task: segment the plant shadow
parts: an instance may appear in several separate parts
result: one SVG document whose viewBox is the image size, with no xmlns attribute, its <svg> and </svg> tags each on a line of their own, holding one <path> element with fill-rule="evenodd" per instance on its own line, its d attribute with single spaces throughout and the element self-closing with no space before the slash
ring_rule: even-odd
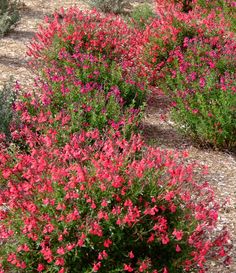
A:
<svg viewBox="0 0 236 273">
<path fill-rule="evenodd" d="M 9 56 L 0 56 L 0 64 L 4 65 L 5 66 L 22 67 L 27 67 L 28 63 L 27 65 L 27 60 L 23 59 L 14 58 Z"/>
<path fill-rule="evenodd" d="M 168 119 L 170 105 L 171 101 L 168 96 L 162 94 L 154 93 L 148 98 L 147 105 L 145 113 L 145 117 L 142 122 L 142 127 L 143 135 L 147 143 L 153 145 L 173 149 L 173 148 L 184 149 L 192 144 L 190 140 L 186 138 L 182 135 L 168 122 L 163 119 L 164 117 Z"/>
</svg>

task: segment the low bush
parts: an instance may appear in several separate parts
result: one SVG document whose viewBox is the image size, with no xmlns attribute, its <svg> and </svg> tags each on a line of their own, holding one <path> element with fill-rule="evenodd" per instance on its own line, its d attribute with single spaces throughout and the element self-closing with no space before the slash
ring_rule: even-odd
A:
<svg viewBox="0 0 236 273">
<path fill-rule="evenodd" d="M 236 143 L 235 134 L 235 73 L 235 34 L 229 30 L 231 25 L 226 21 L 224 12 L 204 9 L 198 6 L 195 1 L 192 1 L 193 6 L 193 10 L 187 13 L 182 11 L 182 3 L 174 4 L 170 2 L 163 5 L 157 1 L 157 11 L 159 18 L 154 19 L 145 31 L 147 42 L 144 48 L 143 58 L 145 65 L 149 70 L 148 77 L 151 84 L 160 88 L 173 99 L 173 106 L 172 117 L 175 121 L 180 129 L 204 145 L 209 144 L 214 147 L 223 148 L 234 148 Z"/>
<path fill-rule="evenodd" d="M 50 68 L 57 69 L 57 73 L 65 77 L 68 71 L 73 74 L 77 81 L 81 81 L 84 84 L 95 82 L 102 85 L 107 90 L 113 87 L 119 88 L 125 107 L 134 102 L 136 108 L 142 105 L 146 95 L 145 80 L 139 76 L 141 67 L 137 66 L 138 52 L 141 48 L 137 41 L 141 39 L 141 32 L 136 31 L 129 29 L 127 25 L 121 18 L 109 16 L 105 17 L 97 12 L 91 12 L 86 14 L 77 9 L 70 9 L 66 14 L 62 9 L 63 21 L 59 21 L 59 14 L 55 14 L 53 21 L 49 23 L 47 27 L 41 28 L 34 41 L 30 47 L 28 53 L 32 58 L 32 65 L 36 67 L 37 73 L 45 70 L 45 67 Z M 48 81 L 48 77 L 44 72 L 39 74 Z"/>
<path fill-rule="evenodd" d="M 189 271 L 204 272 L 205 259 L 212 254 L 215 258 L 224 257 L 227 264 L 228 236 L 226 230 L 214 235 L 215 226 L 218 216 L 219 205 L 214 201 L 213 193 L 206 183 L 194 182 L 194 165 L 183 165 L 181 157 L 177 153 L 146 147 L 138 136 L 134 136 L 128 141 L 121 138 L 117 132 L 109 138 L 99 134 L 97 130 L 71 135 L 71 140 L 62 147 L 58 147 L 56 139 L 57 130 L 49 130 L 47 134 L 39 136 L 25 126 L 24 131 L 27 135 L 30 147 L 27 153 L 15 153 L 14 157 L 3 151 L 1 155 L 1 178 L 0 209 L 1 220 L 0 233 L 1 242 L 0 250 L 1 272 L 72 272 L 165 272 L 172 273 Z"/>
<path fill-rule="evenodd" d="M 15 26 L 18 21 L 20 20 L 20 16 L 18 8 L 18 4 L 17 1 L 5 0 L 0 0 L 0 36 L 4 36 L 11 28 Z"/>
<path fill-rule="evenodd" d="M 17 92 L 14 85 L 13 81 L 12 77 L 3 87 L 0 91 L 0 133 L 4 134 L 8 143 L 11 139 L 11 133 L 10 133 L 12 124 L 17 122 L 17 115 L 15 110 L 14 112 L 14 103 L 16 102 L 17 96 Z"/>
<path fill-rule="evenodd" d="M 50 64 L 52 60 L 57 61 L 60 50 L 64 49 L 71 55 L 80 53 L 93 54 L 93 56 L 105 58 L 108 63 L 109 61 L 118 63 L 127 74 L 134 74 L 129 71 L 136 69 L 136 61 L 142 48 L 142 43 L 143 35 L 141 31 L 135 30 L 130 28 L 121 17 L 115 17 L 111 15 L 105 16 L 96 11 L 92 11 L 85 13 L 80 10 L 75 8 L 71 8 L 66 13 L 63 9 L 59 13 L 55 13 L 52 20 L 46 20 L 47 25 L 43 27 L 41 25 L 35 38 L 29 47 L 28 54 L 31 58 L 31 62 L 37 66 L 36 71 L 43 66 Z"/>
<path fill-rule="evenodd" d="M 220 37 L 219 42 L 228 36 L 233 35 L 229 30 L 230 25 L 222 12 L 217 13 L 213 10 L 209 11 L 198 6 L 191 12 L 187 13 L 183 12 L 181 3 L 173 4 L 172 1 L 162 3 L 162 1 L 156 0 L 157 3 L 156 8 L 156 13 L 157 15 L 146 28 L 144 32 L 142 58 L 144 63 L 147 68 L 144 73 L 149 79 L 151 84 L 155 86 L 159 84 L 158 82 L 159 76 L 163 76 L 162 68 L 165 67 L 167 60 L 172 53 L 171 53 L 175 48 L 180 46 L 184 52 L 185 45 L 184 40 L 195 38 L 202 39 L 214 37 Z"/>
<path fill-rule="evenodd" d="M 210 144 L 215 147 L 224 148 L 232 148 L 236 147 L 236 126 L 235 122 L 236 112 L 236 97 L 235 66 L 236 62 L 235 58 L 236 46 L 234 41 L 232 40 L 221 46 L 218 42 L 216 38 L 200 41 L 195 39 L 189 40 L 184 53 L 179 50 L 172 54 L 176 57 L 169 58 L 168 69 L 164 70 L 165 75 L 162 86 L 165 91 L 173 98 L 174 107 L 172 112 L 174 120 L 178 123 L 181 130 L 195 138 L 203 144 Z"/>
<path fill-rule="evenodd" d="M 143 108 L 146 96 L 147 88 L 143 79 L 139 79 L 137 70 L 134 64 L 138 47 L 134 41 L 129 42 L 128 38 L 136 39 L 133 32 L 128 28 L 124 21 L 116 17 L 104 17 L 100 13 L 92 11 L 86 14 L 77 9 L 70 9 L 66 14 L 62 9 L 63 19 L 61 22 L 58 12 L 55 14 L 53 21 L 49 23 L 48 27 L 41 28 L 34 42 L 29 49 L 29 54 L 32 58 L 32 65 L 41 73 L 39 73 L 46 85 L 39 92 L 44 102 L 39 103 L 44 106 L 44 113 L 51 112 L 53 119 L 60 113 L 70 116 L 70 120 L 67 124 L 67 133 L 78 132 L 82 129 L 89 130 L 97 127 L 101 132 L 108 125 L 121 129 L 126 137 L 130 136 L 131 131 L 135 129 L 136 125 L 140 119 L 140 108 Z M 39 111 L 30 106 L 31 115 L 38 116 L 41 109 Z M 132 49 L 132 44 L 135 45 Z"/>
<path fill-rule="evenodd" d="M 128 0 L 93 0 L 89 0 L 91 7 L 95 8 L 103 12 L 107 13 L 124 14 L 125 12 L 125 10 L 130 3 L 130 1 Z"/>
</svg>

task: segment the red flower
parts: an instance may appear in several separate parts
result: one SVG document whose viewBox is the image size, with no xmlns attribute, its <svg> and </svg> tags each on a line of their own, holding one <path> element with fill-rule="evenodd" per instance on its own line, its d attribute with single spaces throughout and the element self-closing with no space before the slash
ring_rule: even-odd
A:
<svg viewBox="0 0 236 273">
<path fill-rule="evenodd" d="M 93 271 L 97 272 L 100 268 L 101 266 L 101 262 L 97 262 L 99 263 L 95 263 L 93 266 Z"/>
<path fill-rule="evenodd" d="M 129 258 L 133 259 L 134 257 L 134 255 L 132 251 L 130 252 L 129 253 Z"/>
<path fill-rule="evenodd" d="M 181 230 L 177 231 L 179 230 L 174 229 L 174 231 L 172 233 L 176 238 L 177 241 L 181 240 L 183 236 L 183 231 Z"/>
<path fill-rule="evenodd" d="M 124 264 L 124 270 L 129 272 L 133 272 L 133 269 L 130 265 Z"/>
<path fill-rule="evenodd" d="M 166 235 L 162 235 L 161 238 L 162 244 L 164 244 L 164 245 L 169 243 L 170 240 L 167 234 Z"/>
<path fill-rule="evenodd" d="M 45 268 L 43 264 L 38 264 L 37 270 L 38 272 L 42 272 Z"/>
<path fill-rule="evenodd" d="M 110 239 L 106 239 L 104 242 L 104 247 L 109 248 L 110 246 L 111 244 L 112 246 L 112 241 Z"/>
<path fill-rule="evenodd" d="M 176 245 L 176 252 L 181 252 L 181 249 L 179 245 Z"/>
</svg>

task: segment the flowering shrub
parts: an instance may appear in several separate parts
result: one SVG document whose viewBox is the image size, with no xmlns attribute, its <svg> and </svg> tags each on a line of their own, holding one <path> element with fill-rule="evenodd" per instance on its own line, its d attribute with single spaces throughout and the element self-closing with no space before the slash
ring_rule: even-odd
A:
<svg viewBox="0 0 236 273">
<path fill-rule="evenodd" d="M 181 130 L 191 135 L 203 144 L 210 144 L 216 147 L 230 148 L 235 147 L 236 142 L 235 133 L 235 101 L 236 97 L 235 90 L 235 34 L 229 31 L 229 24 L 222 13 L 213 10 L 209 11 L 200 7 L 193 1 L 193 10 L 186 13 L 181 10 L 181 3 L 173 4 L 165 2 L 163 7 L 157 0 L 157 11 L 159 18 L 154 19 L 152 23 L 146 28 L 147 42 L 144 52 L 144 61 L 150 72 L 150 81 L 152 85 L 156 85 L 172 97 L 174 108 L 172 112 L 172 116 L 179 126 Z"/>
<path fill-rule="evenodd" d="M 230 25 L 225 18 L 223 13 L 217 14 L 213 9 L 211 12 L 198 6 L 191 12 L 188 13 L 182 12 L 182 4 L 180 3 L 175 4 L 170 2 L 164 2 L 157 0 L 156 10 L 157 16 L 146 28 L 144 35 L 144 45 L 142 54 L 144 63 L 148 70 L 145 74 L 153 85 L 158 85 L 159 76 L 163 76 L 162 69 L 166 64 L 168 57 L 172 54 L 171 52 L 177 47 L 185 48 L 185 38 L 190 39 L 194 38 L 203 39 L 213 37 L 226 37 L 234 35 L 229 32 Z"/>
<path fill-rule="evenodd" d="M 63 9 L 62 11 L 63 21 L 60 21 L 59 13 L 54 15 L 54 20 L 49 24 L 47 28 L 41 28 L 35 40 L 28 52 L 30 56 L 33 56 L 32 62 L 41 73 L 42 76 L 53 89 L 71 89 L 63 82 L 69 82 L 68 77 L 70 78 L 70 84 L 77 87 L 83 84 L 82 93 L 87 93 L 89 89 L 96 89 L 103 90 L 106 96 L 111 93 L 115 96 L 118 96 L 116 100 L 121 100 L 124 107 L 132 105 L 137 108 L 143 105 L 146 94 L 146 90 L 144 81 L 138 78 L 137 68 L 134 64 L 134 61 L 137 56 L 138 46 L 136 42 L 137 37 L 133 31 L 129 30 L 126 24 L 119 18 L 109 16 L 105 17 L 96 12 L 92 12 L 85 14 L 76 9 L 70 9 L 65 15 Z M 101 104 L 100 108 L 104 108 Z"/>
<path fill-rule="evenodd" d="M 71 8 L 66 14 L 62 9 L 60 14 L 54 14 L 54 20 L 45 28 L 41 28 L 34 42 L 29 50 L 29 54 L 32 58 L 32 64 L 39 71 L 44 83 L 42 83 L 39 91 L 40 99 L 34 99 L 34 106 L 32 106 L 32 98 L 27 104 L 28 113 L 34 117 L 45 115 L 50 119 L 57 119 L 59 114 L 65 117 L 63 126 L 67 130 L 62 130 L 63 134 L 62 141 L 71 133 L 81 131 L 81 129 L 88 130 L 96 128 L 102 131 L 109 125 L 114 129 L 122 131 L 124 136 L 128 138 L 140 120 L 140 110 L 143 106 L 146 94 L 146 86 L 142 79 L 138 79 L 138 74 L 133 63 L 136 56 L 137 45 L 132 47 L 135 43 L 134 32 L 130 31 L 126 25 L 121 19 L 111 16 L 105 17 L 95 11 L 85 14 L 79 10 Z M 50 122 L 54 129 L 58 126 L 58 122 Z M 128 42 L 131 37 L 134 43 Z"/>
<path fill-rule="evenodd" d="M 168 66 L 163 71 L 165 75 L 162 86 L 173 99 L 173 116 L 180 126 L 181 129 L 196 138 L 202 143 L 209 143 L 214 146 L 226 148 L 232 148 L 236 146 L 236 127 L 235 123 L 236 111 L 236 94 L 235 71 L 236 58 L 235 60 L 236 44 L 232 39 L 228 41 L 221 47 L 216 36 L 212 38 L 199 41 L 195 39 L 186 40 L 186 50 L 183 54 L 180 49 L 176 50 L 168 60 Z"/>
<path fill-rule="evenodd" d="M 102 56 L 108 61 L 115 61 L 121 65 L 122 69 L 130 74 L 130 69 L 135 70 L 135 65 L 134 64 L 141 49 L 143 44 L 141 43 L 143 35 L 141 31 L 135 30 L 130 28 L 121 17 L 115 17 L 111 15 L 105 16 L 96 11 L 92 11 L 85 13 L 80 10 L 75 8 L 71 8 L 66 12 L 62 9 L 60 13 L 55 13 L 53 20 L 49 21 L 49 19 L 45 20 L 48 23 L 46 27 L 40 27 L 38 32 L 28 51 L 28 55 L 33 57 L 32 62 L 37 64 L 37 69 L 45 64 L 49 64 L 53 60 L 58 60 L 58 54 L 64 47 L 69 54 L 83 53 L 92 54 L 97 57 Z"/>
<path fill-rule="evenodd" d="M 1 243 L 0 250 L 1 272 L 142 272 L 166 272 L 173 273 L 194 270 L 204 272 L 205 258 L 212 253 L 217 257 L 226 257 L 228 246 L 228 235 L 226 231 L 214 236 L 214 232 L 219 206 L 215 201 L 213 193 L 206 183 L 194 182 L 194 165 L 183 165 L 181 156 L 174 152 L 150 148 L 145 146 L 138 136 L 133 136 L 130 141 L 121 138 L 119 133 L 115 133 L 111 138 L 104 138 L 97 130 L 73 135 L 66 145 L 58 147 L 56 138 L 57 130 L 48 130 L 47 134 L 39 136 L 27 127 L 23 129 L 30 147 L 27 153 L 16 151 L 12 157 L 8 152 L 1 151 L 1 175 L 0 214 L 1 219 L 0 232 Z"/>
</svg>

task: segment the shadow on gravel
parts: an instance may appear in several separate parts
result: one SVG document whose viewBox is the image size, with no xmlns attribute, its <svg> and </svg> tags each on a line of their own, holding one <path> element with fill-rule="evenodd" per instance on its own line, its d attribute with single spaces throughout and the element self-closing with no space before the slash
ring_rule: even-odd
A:
<svg viewBox="0 0 236 273">
<path fill-rule="evenodd" d="M 46 15 L 45 11 L 40 10 L 36 10 L 32 11 L 30 10 L 27 12 L 25 12 L 24 16 L 28 18 L 43 19 Z"/>
<path fill-rule="evenodd" d="M 173 128 L 171 126 L 158 124 L 158 125 L 148 123 L 148 122 L 143 121 L 142 124 L 142 129 L 145 140 L 148 144 L 158 146 L 165 148 L 176 149 L 185 149 L 191 146 L 192 145 L 191 141 L 184 137 L 180 134 Z"/>
<path fill-rule="evenodd" d="M 27 65 L 27 61 L 24 59 L 18 59 L 7 56 L 0 56 L 0 64 L 7 66 L 22 67 L 26 67 Z"/>
<path fill-rule="evenodd" d="M 12 30 L 8 35 L 8 38 L 15 40 L 23 41 L 26 40 L 30 40 L 35 36 L 35 32 L 33 31 L 16 30 Z"/>
<path fill-rule="evenodd" d="M 168 115 L 170 105 L 171 101 L 168 97 L 164 95 L 160 95 L 156 94 L 157 95 L 152 95 L 148 98 L 148 102 L 145 113 L 146 117 L 142 123 L 142 129 L 144 137 L 147 143 L 157 146 L 173 149 L 173 148 L 184 149 L 192 145 L 191 141 L 185 137 L 181 135 L 178 131 L 165 121 L 161 121 L 161 115 Z"/>
</svg>

